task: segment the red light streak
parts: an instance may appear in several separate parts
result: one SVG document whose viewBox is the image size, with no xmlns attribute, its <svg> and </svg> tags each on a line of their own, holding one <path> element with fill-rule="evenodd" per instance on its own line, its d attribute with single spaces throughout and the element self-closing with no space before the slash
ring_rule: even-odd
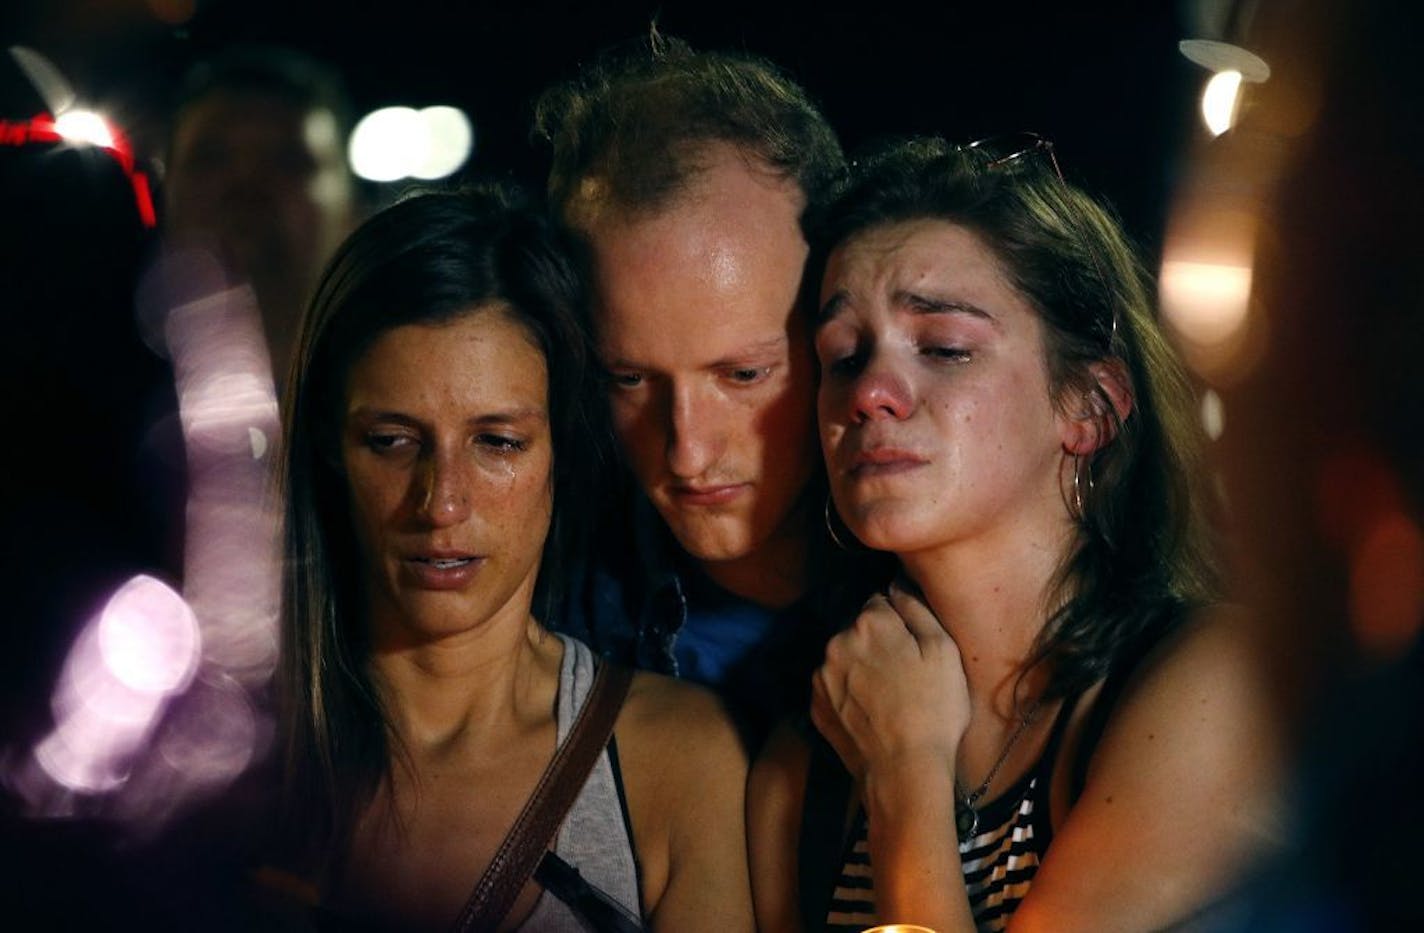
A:
<svg viewBox="0 0 1424 933">
<path fill-rule="evenodd" d="M 130 146 L 118 131 L 110 127 L 115 145 L 98 147 L 109 153 L 120 165 L 133 188 L 136 206 L 141 221 L 146 228 L 154 228 L 157 219 L 149 183 L 145 174 L 136 167 Z M 48 114 L 40 114 L 28 120 L 16 121 L 0 119 L 0 145 L 23 146 L 33 144 L 54 144 L 66 142 L 66 138 L 56 129 L 55 118 Z"/>
</svg>

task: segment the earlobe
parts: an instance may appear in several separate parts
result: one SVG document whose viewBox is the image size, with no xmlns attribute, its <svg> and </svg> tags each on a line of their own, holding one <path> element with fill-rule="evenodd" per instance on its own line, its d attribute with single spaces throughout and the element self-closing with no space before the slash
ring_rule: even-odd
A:
<svg viewBox="0 0 1424 933">
<path fill-rule="evenodd" d="M 1064 449 L 1068 454 L 1079 456 L 1091 455 L 1113 441 L 1120 425 L 1127 421 L 1134 406 L 1134 397 L 1130 377 L 1122 360 L 1113 359 L 1095 362 L 1089 366 L 1093 386 L 1067 409 L 1065 416 Z"/>
</svg>

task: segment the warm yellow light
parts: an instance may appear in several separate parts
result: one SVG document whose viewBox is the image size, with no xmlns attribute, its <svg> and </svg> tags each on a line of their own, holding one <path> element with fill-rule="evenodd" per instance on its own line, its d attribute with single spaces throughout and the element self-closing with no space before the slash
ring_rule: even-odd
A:
<svg viewBox="0 0 1424 933">
<path fill-rule="evenodd" d="M 1214 441 L 1219 439 L 1224 432 L 1225 424 L 1225 412 L 1223 400 L 1218 393 L 1208 388 L 1202 395 L 1200 406 L 1200 415 L 1203 428 L 1209 439 Z"/>
<path fill-rule="evenodd" d="M 1236 335 L 1245 321 L 1249 305 L 1252 277 L 1252 267 L 1176 260 L 1163 262 L 1160 278 L 1160 294 L 1163 314 L 1184 339 L 1194 344 L 1205 346 L 1219 345 Z"/>
<path fill-rule="evenodd" d="M 1232 126 L 1236 113 L 1242 79 L 1241 71 L 1225 70 L 1216 73 L 1206 84 L 1201 99 L 1201 112 L 1207 127 L 1214 136 L 1220 135 Z"/>
</svg>

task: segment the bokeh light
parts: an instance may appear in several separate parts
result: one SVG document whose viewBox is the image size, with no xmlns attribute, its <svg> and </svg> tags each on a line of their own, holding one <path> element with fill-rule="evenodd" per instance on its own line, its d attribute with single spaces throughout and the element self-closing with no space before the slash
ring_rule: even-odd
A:
<svg viewBox="0 0 1424 933">
<path fill-rule="evenodd" d="M 1350 557 L 1350 603 L 1351 627 L 1358 644 L 1370 655 L 1387 657 L 1398 656 L 1411 644 L 1424 618 L 1424 535 L 1417 524 L 1402 510 L 1385 514 L 1372 524 Z"/>
<path fill-rule="evenodd" d="M 369 113 L 358 122 L 350 137 L 348 155 L 352 171 L 359 177 L 374 182 L 391 182 L 406 178 L 433 180 L 446 177 L 458 170 L 468 159 L 473 148 L 474 130 L 469 118 L 457 107 L 433 106 L 418 110 L 408 107 L 386 107 Z"/>
<path fill-rule="evenodd" d="M 408 176 L 425 159 L 427 142 L 424 122 L 418 111 L 409 107 L 387 107 L 375 111 L 362 118 L 355 127 L 349 140 L 348 155 L 352 170 L 358 177 L 377 182 L 392 182 Z"/>
<path fill-rule="evenodd" d="M 1220 439 L 1225 429 L 1225 410 L 1223 400 L 1217 392 L 1208 388 L 1202 395 L 1200 405 L 1200 415 L 1203 429 L 1209 439 L 1214 441 Z"/>
<path fill-rule="evenodd" d="M 1227 131 L 1233 125 L 1237 111 L 1242 80 L 1242 74 L 1234 69 L 1215 73 L 1205 86 L 1201 100 L 1201 113 L 1206 126 L 1215 137 Z"/>
<path fill-rule="evenodd" d="M 59 114 L 55 120 L 55 129 L 62 137 L 71 142 L 88 144 L 106 148 L 113 148 L 116 143 L 115 135 L 108 123 L 102 116 L 95 112 L 83 109 L 72 109 Z"/>
<path fill-rule="evenodd" d="M 140 575 L 127 582 L 113 597 L 103 611 L 98 624 L 98 642 L 105 665 L 115 678 L 134 690 L 147 693 L 167 693 L 182 689 L 196 670 L 201 641 L 196 618 L 182 597 L 163 583 L 149 576 Z"/>
<path fill-rule="evenodd" d="M 411 172 L 411 176 L 425 180 L 433 180 L 450 176 L 463 165 L 471 153 L 473 141 L 473 128 L 467 116 L 458 108 L 447 106 L 431 106 L 419 111 L 428 139 L 425 157 Z"/>
<path fill-rule="evenodd" d="M 1160 297 L 1163 314 L 1184 339 L 1198 345 L 1211 346 L 1222 344 L 1237 334 L 1246 318 L 1251 294 L 1252 272 L 1251 266 L 1169 259 L 1163 262 L 1160 277 Z"/>
<path fill-rule="evenodd" d="M 187 687 L 198 666 L 202 639 L 195 616 L 178 593 L 154 577 L 140 575 L 130 579 L 116 591 L 96 617 L 81 632 L 67 658 L 52 701 L 57 727 L 34 747 L 33 759 L 52 781 L 77 793 L 99 793 L 118 787 L 127 779 L 132 763 L 163 712 L 168 696 Z"/>
</svg>

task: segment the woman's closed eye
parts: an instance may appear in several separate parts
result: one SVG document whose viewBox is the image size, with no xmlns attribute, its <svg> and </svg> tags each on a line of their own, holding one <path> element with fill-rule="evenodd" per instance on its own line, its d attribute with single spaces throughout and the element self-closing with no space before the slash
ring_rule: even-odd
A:
<svg viewBox="0 0 1424 933">
<path fill-rule="evenodd" d="M 972 356 L 971 352 L 963 347 L 948 345 L 922 345 L 919 349 L 921 354 L 928 357 L 949 362 L 967 362 Z"/>
<path fill-rule="evenodd" d="M 868 355 L 861 351 L 857 350 L 837 355 L 826 356 L 822 366 L 824 376 L 845 378 L 854 376 L 863 369 Z"/>
<path fill-rule="evenodd" d="M 377 454 L 391 454 L 408 451 L 418 447 L 419 443 L 418 439 L 406 433 L 401 432 L 377 430 L 369 432 L 364 437 L 365 446 Z"/>
</svg>

